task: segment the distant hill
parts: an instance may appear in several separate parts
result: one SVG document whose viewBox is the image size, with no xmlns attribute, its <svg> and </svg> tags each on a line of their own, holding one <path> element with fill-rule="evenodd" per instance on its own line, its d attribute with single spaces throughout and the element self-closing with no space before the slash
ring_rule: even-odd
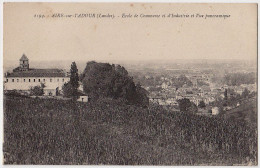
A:
<svg viewBox="0 0 260 168">
<path fill-rule="evenodd" d="M 97 60 L 95 61 L 113 64 L 119 64 L 123 66 L 128 70 L 133 69 L 133 70 L 137 68 L 137 67 L 142 68 L 152 68 L 157 67 L 166 68 L 188 68 L 194 67 L 201 68 L 219 68 L 220 65 L 223 66 L 233 67 L 240 66 L 246 67 L 252 69 L 256 72 L 257 62 L 253 60 L 240 60 L 228 59 L 224 60 L 220 59 L 213 60 L 209 59 L 190 59 L 186 60 L 179 59 L 175 60 Z M 65 69 L 69 70 L 71 63 L 71 62 L 75 61 L 80 72 L 82 72 L 83 71 L 85 67 L 87 62 L 92 60 L 76 60 L 70 59 L 72 60 L 42 61 L 40 61 L 30 60 L 30 66 L 33 68 L 39 67 L 40 68 L 58 68 Z M 3 63 L 4 65 L 4 72 L 9 71 L 10 71 L 18 66 L 19 66 L 19 64 L 18 60 L 16 61 L 5 61 L 5 59 Z M 134 64 L 134 69 L 133 67 Z"/>
</svg>

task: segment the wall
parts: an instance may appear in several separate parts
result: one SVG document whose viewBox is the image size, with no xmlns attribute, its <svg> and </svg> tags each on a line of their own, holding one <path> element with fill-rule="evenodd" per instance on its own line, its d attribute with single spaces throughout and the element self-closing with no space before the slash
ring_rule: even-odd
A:
<svg viewBox="0 0 260 168">
<path fill-rule="evenodd" d="M 80 96 L 78 100 L 77 98 L 77 101 L 82 102 L 88 102 L 88 96 Z"/>
<path fill-rule="evenodd" d="M 4 88 L 4 90 L 28 90 L 32 87 L 41 85 L 41 83 L 44 83 L 46 87 L 44 88 L 47 90 L 56 90 L 56 89 L 58 86 L 60 91 L 61 90 L 63 85 L 70 80 L 69 77 L 34 77 L 9 77 L 5 79 Z M 52 79 L 52 82 L 50 82 L 50 79 Z M 11 81 L 14 79 L 14 82 Z M 64 80 L 64 81 L 62 80 L 63 78 Z M 8 78 L 8 83 L 7 81 Z M 25 83 L 24 81 L 25 78 Z M 30 83 L 29 81 L 30 78 Z M 34 81 L 35 78 L 35 83 Z M 39 81 L 40 78 L 40 83 Z M 45 83 L 44 81 L 45 78 Z"/>
</svg>

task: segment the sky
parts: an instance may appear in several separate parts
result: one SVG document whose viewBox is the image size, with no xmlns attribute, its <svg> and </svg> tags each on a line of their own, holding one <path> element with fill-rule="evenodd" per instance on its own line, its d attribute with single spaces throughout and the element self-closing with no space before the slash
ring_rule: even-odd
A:
<svg viewBox="0 0 260 168">
<path fill-rule="evenodd" d="M 4 56 L 4 66 L 19 60 L 23 53 L 32 61 L 56 61 L 73 60 L 77 61 L 100 60 L 120 60 L 124 61 L 131 60 L 165 60 L 188 59 L 229 59 L 256 60 L 257 56 L 257 4 L 171 4 L 167 3 L 163 4 L 153 3 L 77 3 L 4 3 L 4 38 L 3 42 Z M 109 14 L 114 15 L 115 19 L 107 18 L 57 18 L 47 17 L 57 13 L 70 14 L 74 15 L 82 13 Z M 141 14 L 146 15 L 156 14 L 160 16 L 164 14 L 168 17 L 168 14 L 190 15 L 189 18 L 140 18 Z M 197 18 L 197 14 L 204 15 L 208 14 L 213 15 L 225 14 L 231 16 L 228 18 Z M 132 15 L 132 18 L 122 18 L 123 13 Z M 35 14 L 45 15 L 45 18 L 36 18 Z M 138 14 L 139 18 L 133 18 L 133 14 Z M 194 18 L 190 17 L 194 14 Z"/>
</svg>

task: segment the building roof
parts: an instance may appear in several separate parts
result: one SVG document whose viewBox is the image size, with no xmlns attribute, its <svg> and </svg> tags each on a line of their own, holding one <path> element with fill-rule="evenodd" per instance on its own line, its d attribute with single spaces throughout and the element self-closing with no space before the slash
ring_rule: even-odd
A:
<svg viewBox="0 0 260 168">
<path fill-rule="evenodd" d="M 8 74 L 7 73 L 7 77 L 66 77 L 66 73 L 63 70 L 59 69 L 31 69 L 27 71 L 19 71 Z"/>
<path fill-rule="evenodd" d="M 29 60 L 25 54 L 24 53 L 20 59 L 20 61 Z"/>
</svg>

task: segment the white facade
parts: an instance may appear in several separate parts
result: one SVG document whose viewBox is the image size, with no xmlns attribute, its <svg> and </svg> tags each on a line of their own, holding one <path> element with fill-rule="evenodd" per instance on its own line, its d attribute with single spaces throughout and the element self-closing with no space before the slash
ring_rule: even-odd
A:
<svg viewBox="0 0 260 168">
<path fill-rule="evenodd" d="M 14 90 L 25 91 L 29 91 L 31 87 L 38 86 L 40 86 L 42 82 L 46 86 L 44 89 L 45 94 L 47 95 L 51 93 L 53 95 L 55 95 L 56 91 L 56 88 L 58 88 L 58 90 L 61 90 L 63 85 L 71 79 L 68 77 L 6 77 L 5 80 L 4 86 L 4 90 Z"/>
<path fill-rule="evenodd" d="M 7 73 L 5 78 L 4 85 L 4 90 L 6 91 L 15 90 L 25 92 L 29 92 L 31 88 L 37 86 L 41 86 L 41 84 L 45 84 L 44 90 L 44 94 L 47 95 L 56 95 L 57 91 L 61 90 L 64 84 L 70 80 L 70 78 L 66 76 L 65 71 L 64 71 L 60 69 L 35 69 L 29 68 L 29 60 L 25 54 L 23 54 L 19 61 L 20 62 L 20 66 L 14 69 L 12 73 Z"/>
<path fill-rule="evenodd" d="M 219 113 L 219 108 L 217 107 L 213 107 L 212 110 L 212 115 L 218 115 Z"/>
<path fill-rule="evenodd" d="M 77 101 L 82 102 L 88 102 L 88 96 L 80 96 L 77 100 Z"/>
</svg>

